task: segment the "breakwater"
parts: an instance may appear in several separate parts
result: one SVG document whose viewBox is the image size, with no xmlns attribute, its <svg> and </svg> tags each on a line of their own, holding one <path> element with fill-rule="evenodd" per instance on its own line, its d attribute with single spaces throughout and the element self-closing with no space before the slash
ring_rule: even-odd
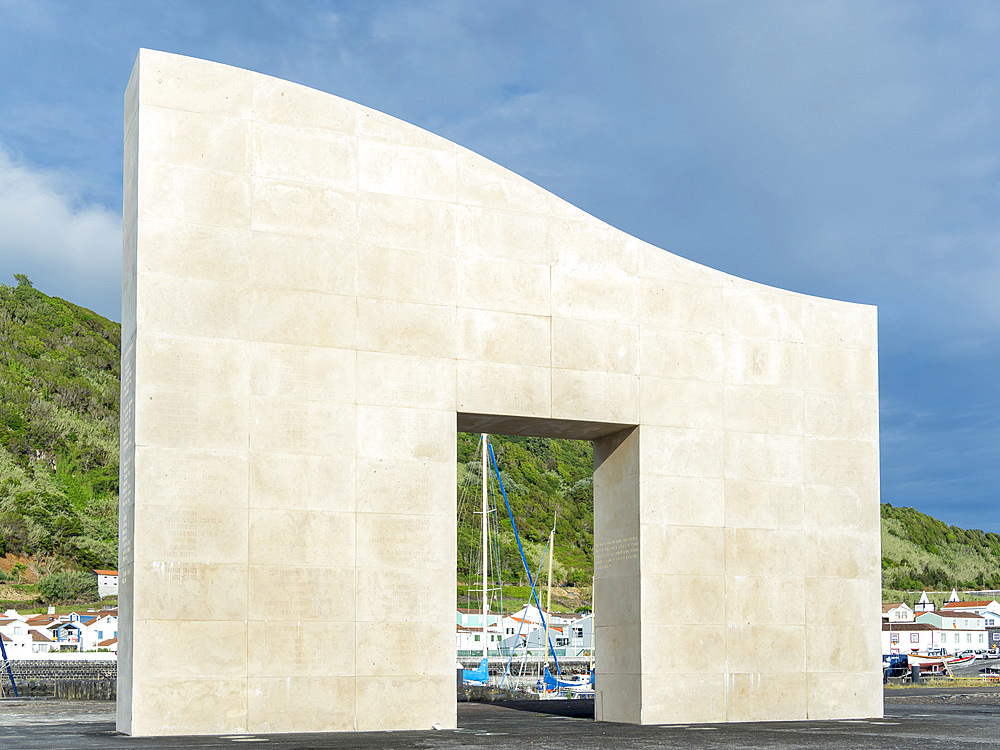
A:
<svg viewBox="0 0 1000 750">
<path fill-rule="evenodd" d="M 23 697 L 50 697 L 77 700 L 115 700 L 116 694 L 117 662 L 113 660 L 10 660 L 10 664 L 19 695 Z M 0 675 L 0 692 L 5 697 L 13 696 L 8 673 L 4 669 Z"/>
</svg>

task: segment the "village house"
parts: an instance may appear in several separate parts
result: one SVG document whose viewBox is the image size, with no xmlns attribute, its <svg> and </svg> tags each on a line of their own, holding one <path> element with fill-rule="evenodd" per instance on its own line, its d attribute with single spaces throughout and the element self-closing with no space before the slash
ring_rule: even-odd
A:
<svg viewBox="0 0 1000 750">
<path fill-rule="evenodd" d="M 885 622 L 914 622 L 914 612 L 909 606 L 902 602 L 896 603 L 882 603 L 882 620 Z"/>
<path fill-rule="evenodd" d="M 482 610 L 466 609 L 459 608 L 457 611 L 457 624 L 467 628 L 477 628 L 482 629 Z M 487 612 L 487 627 L 499 627 L 502 618 L 501 614 Z"/>
<path fill-rule="evenodd" d="M 8 658 L 15 659 L 26 653 L 30 653 L 31 638 L 29 628 L 22 617 L 11 617 L 9 611 L 0 621 L 0 633 Z"/>
<path fill-rule="evenodd" d="M 106 614 L 102 614 L 89 623 L 87 637 L 84 644 L 84 650 L 97 650 L 102 648 L 102 643 L 111 640 L 117 640 L 118 629 L 117 620 L 118 622 L 117 609 Z"/>
<path fill-rule="evenodd" d="M 13 610 L 8 610 L 0 620 L 0 633 L 4 638 L 4 646 L 10 659 L 23 658 L 29 654 L 46 653 L 54 648 L 55 644 L 45 630 L 32 624 L 29 618 L 19 614 Z"/>
<path fill-rule="evenodd" d="M 97 644 L 97 651 L 106 651 L 111 652 L 117 655 L 118 649 L 118 639 L 116 637 L 102 641 Z"/>
<path fill-rule="evenodd" d="M 529 605 L 503 618 L 501 627 L 503 635 L 502 647 L 507 654 L 516 649 L 518 654 L 537 656 L 546 652 L 544 619 L 548 621 L 549 638 L 557 656 L 577 657 L 587 655 L 593 647 L 593 616 L 588 613 L 547 613 Z"/>
<path fill-rule="evenodd" d="M 909 654 L 915 652 L 924 652 L 928 649 L 941 647 L 942 641 L 942 631 L 933 624 L 912 622 L 896 623 L 883 621 L 882 626 L 882 654 Z"/>
<path fill-rule="evenodd" d="M 117 596 L 118 592 L 118 570 L 106 570 L 94 569 L 92 572 L 97 576 L 98 586 L 98 595 L 102 598 L 109 596 Z"/>
<path fill-rule="evenodd" d="M 117 643 L 113 649 L 100 644 L 105 641 L 117 640 L 117 610 L 103 610 L 99 612 L 73 612 L 62 614 L 21 615 L 9 609 L 0 620 L 0 630 L 11 638 L 20 653 L 46 653 L 50 651 L 76 651 L 117 650 Z"/>
<path fill-rule="evenodd" d="M 458 656 L 474 656 L 482 654 L 483 644 L 483 631 L 481 626 L 471 628 L 458 624 L 456 628 L 456 649 Z M 487 633 L 488 655 L 496 652 L 502 647 L 502 637 L 498 624 L 487 627 Z"/>
<path fill-rule="evenodd" d="M 962 611 L 950 612 L 943 611 L 917 613 L 915 621 L 919 623 L 931 624 L 938 628 L 940 640 L 935 646 L 944 648 L 948 653 L 955 654 L 967 649 L 987 649 L 985 622 L 983 617 L 975 613 Z"/>
<path fill-rule="evenodd" d="M 483 619 L 481 610 L 465 609 L 459 608 L 457 612 L 456 625 L 456 649 L 458 656 L 468 656 L 481 655 L 483 647 Z M 488 651 L 496 651 L 501 648 L 502 635 L 501 624 L 502 616 L 498 613 L 487 613 L 486 619 L 487 625 L 487 637 Z"/>
<path fill-rule="evenodd" d="M 991 650 L 1000 650 L 1000 623 L 995 625 L 986 627 L 988 648 Z"/>
<path fill-rule="evenodd" d="M 984 618 L 986 627 L 992 627 L 1000 623 L 1000 604 L 995 600 L 981 600 L 977 601 L 961 601 L 949 602 L 943 605 L 940 612 L 954 612 L 965 611 L 972 612 L 981 616 Z"/>
</svg>

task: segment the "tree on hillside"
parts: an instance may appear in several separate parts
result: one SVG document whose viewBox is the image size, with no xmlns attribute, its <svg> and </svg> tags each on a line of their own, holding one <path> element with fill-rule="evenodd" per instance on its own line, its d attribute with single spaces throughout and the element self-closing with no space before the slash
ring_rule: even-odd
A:
<svg viewBox="0 0 1000 750">
<path fill-rule="evenodd" d="M 39 592 L 47 603 L 70 603 L 84 601 L 96 601 L 99 597 L 96 577 L 89 573 L 76 571 L 69 571 L 45 575 L 39 580 L 38 587 Z"/>
</svg>

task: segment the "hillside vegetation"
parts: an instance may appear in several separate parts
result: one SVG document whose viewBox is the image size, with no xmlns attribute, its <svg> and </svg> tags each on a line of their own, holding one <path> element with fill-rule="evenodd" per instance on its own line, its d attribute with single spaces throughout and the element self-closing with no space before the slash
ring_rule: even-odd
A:
<svg viewBox="0 0 1000 750">
<path fill-rule="evenodd" d="M 553 559 L 553 582 L 561 587 L 590 587 L 593 570 L 593 445 L 587 441 L 490 435 L 490 439 L 510 505 L 533 576 L 542 560 L 552 527 L 555 522 L 555 553 Z M 460 433 L 458 439 L 458 578 L 463 584 L 481 576 L 480 550 L 481 460 L 477 457 L 480 435 Z M 504 582 L 526 587 L 528 583 L 503 499 L 497 494 L 499 546 L 491 555 L 491 571 Z M 542 573 L 547 575 L 548 561 L 546 557 Z M 528 589 L 519 592 L 527 602 Z M 560 599 L 574 596 L 564 592 Z"/>
<path fill-rule="evenodd" d="M 881 506 L 882 528 L 882 580 L 886 598 L 910 600 L 906 597 L 897 596 L 896 592 L 929 589 L 939 590 L 962 589 L 1000 589 L 1000 535 L 975 529 L 969 530 L 949 525 L 911 508 L 898 508 L 885 503 Z"/>
<path fill-rule="evenodd" d="M 24 275 L 16 275 L 17 286 L 0 285 L 0 558 L 29 557 L 37 573 L 66 567 L 117 567 L 118 439 L 120 325 L 83 308 L 36 290 Z"/>
</svg>

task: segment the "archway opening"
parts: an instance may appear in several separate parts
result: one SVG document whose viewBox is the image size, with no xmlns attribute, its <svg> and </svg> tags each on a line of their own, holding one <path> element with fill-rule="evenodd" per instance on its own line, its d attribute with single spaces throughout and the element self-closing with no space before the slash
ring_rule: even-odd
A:
<svg viewBox="0 0 1000 750">
<path fill-rule="evenodd" d="M 626 502 L 610 516 L 634 516 L 638 507 L 637 469 L 609 476 L 605 466 L 603 481 L 595 481 L 595 469 L 614 453 L 634 428 L 627 425 L 459 414 L 457 447 L 456 656 L 466 670 L 481 666 L 485 642 L 491 687 L 537 690 L 546 665 L 559 676 L 578 681 L 595 670 L 602 639 L 608 644 L 609 665 L 619 660 L 611 651 L 620 649 L 615 640 L 602 637 L 594 609 L 602 588 L 595 577 L 595 550 L 621 546 L 616 522 L 609 523 L 609 509 Z M 487 527 L 496 538 L 488 544 L 487 578 L 483 584 L 482 524 L 482 432 L 488 432 L 493 455 L 488 457 Z M 603 529 L 596 528 L 595 505 L 603 499 L 605 506 Z M 637 585 L 616 588 L 615 599 L 637 593 Z M 604 587 L 605 601 L 619 610 L 621 602 L 606 601 L 611 589 Z M 627 477 L 632 486 L 623 494 L 620 480 Z M 633 611 L 637 602 L 631 600 L 625 610 Z M 618 617 L 608 617 L 608 622 L 618 626 Z"/>
</svg>

